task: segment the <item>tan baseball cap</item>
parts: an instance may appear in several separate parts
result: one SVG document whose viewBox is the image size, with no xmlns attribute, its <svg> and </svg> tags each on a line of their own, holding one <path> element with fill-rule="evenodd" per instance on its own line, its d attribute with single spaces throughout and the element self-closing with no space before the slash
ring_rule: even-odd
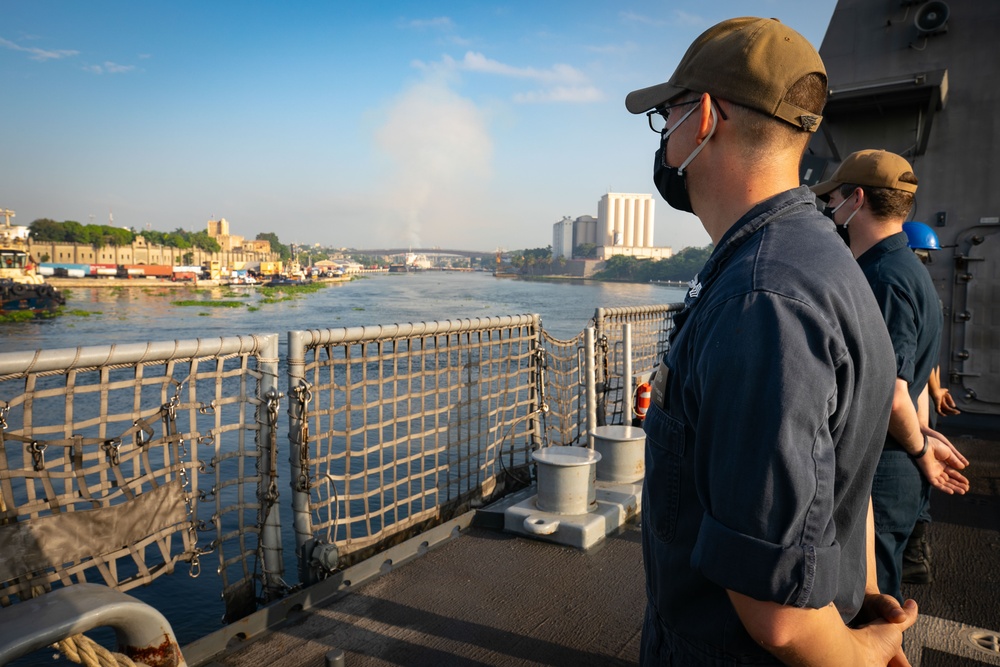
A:
<svg viewBox="0 0 1000 667">
<path fill-rule="evenodd" d="M 826 70 L 816 49 L 801 35 L 776 19 L 745 17 L 726 20 L 707 30 L 692 43 L 668 82 L 631 92 L 626 96 L 626 108 L 633 114 L 643 113 L 666 103 L 687 91 L 704 92 L 781 119 L 805 131 L 814 132 L 822 119 L 821 115 L 788 103 L 785 99 L 790 88 L 804 76 L 815 72 L 826 78 Z"/>
<path fill-rule="evenodd" d="M 918 185 L 899 180 L 905 173 L 913 173 L 913 169 L 907 160 L 896 154 L 887 151 L 870 149 L 858 151 L 848 156 L 840 165 L 829 180 L 810 187 L 816 195 L 823 197 L 844 184 L 901 190 L 910 193 L 915 193 Z"/>
</svg>

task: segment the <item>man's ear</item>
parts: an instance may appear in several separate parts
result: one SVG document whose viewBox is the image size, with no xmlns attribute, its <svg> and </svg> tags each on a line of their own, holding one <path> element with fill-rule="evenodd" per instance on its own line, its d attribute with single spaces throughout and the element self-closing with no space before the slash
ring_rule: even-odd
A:
<svg viewBox="0 0 1000 667">
<path fill-rule="evenodd" d="M 714 124 L 718 122 L 717 119 L 713 119 L 714 110 L 712 109 L 711 98 L 708 93 L 702 93 L 699 101 L 698 114 L 699 123 L 696 138 L 698 144 L 702 143 L 711 134 Z"/>
</svg>

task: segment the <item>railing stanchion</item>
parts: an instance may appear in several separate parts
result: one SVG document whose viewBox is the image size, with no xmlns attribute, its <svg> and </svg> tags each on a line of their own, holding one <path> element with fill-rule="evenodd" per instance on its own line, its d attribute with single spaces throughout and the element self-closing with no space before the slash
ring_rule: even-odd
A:
<svg viewBox="0 0 1000 667">
<path fill-rule="evenodd" d="M 261 426 L 260 451 L 261 460 L 266 462 L 261 468 L 258 498 L 265 513 L 264 524 L 260 527 L 263 556 L 264 590 L 265 599 L 269 601 L 280 598 L 283 593 L 283 565 L 280 514 L 278 510 L 277 463 L 278 444 L 277 439 L 277 425 L 280 394 L 278 387 L 278 334 L 270 334 L 263 337 L 263 343 L 259 358 L 261 377 L 259 388 L 261 402 L 258 406 L 258 422 Z"/>
<path fill-rule="evenodd" d="M 593 432 L 597 425 L 597 419 L 596 414 L 597 410 L 595 358 L 595 327 L 588 327 L 585 331 L 584 351 L 585 361 L 587 442 L 589 448 L 594 449 L 594 441 Z"/>
</svg>

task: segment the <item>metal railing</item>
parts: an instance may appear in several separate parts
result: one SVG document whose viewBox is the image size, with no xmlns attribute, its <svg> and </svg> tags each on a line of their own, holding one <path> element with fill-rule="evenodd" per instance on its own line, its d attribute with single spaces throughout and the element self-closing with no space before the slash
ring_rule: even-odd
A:
<svg viewBox="0 0 1000 667">
<path fill-rule="evenodd" d="M 196 577 L 206 554 L 216 553 L 227 618 L 233 619 L 254 610 L 258 598 L 269 599 L 279 595 L 282 570 L 280 551 L 264 549 L 261 533 L 267 530 L 280 546 L 278 516 L 268 499 L 275 486 L 277 334 L 0 354 L 0 554 L 0 604 L 27 599 L 58 585 L 82 584 L 94 570 L 107 586 L 123 591 L 148 583 L 185 562 Z"/>
<path fill-rule="evenodd" d="M 598 415 L 604 414 L 604 424 L 630 424 L 633 415 L 623 415 L 624 392 L 633 390 L 635 376 L 647 376 L 659 362 L 660 356 L 667 350 L 668 337 L 673 325 L 673 316 L 683 308 L 683 304 L 665 304 L 661 305 L 614 308 L 598 308 L 594 316 L 597 351 L 597 373 L 598 383 L 603 385 L 603 396 L 599 400 Z M 624 356 L 622 342 L 622 330 L 626 323 L 631 324 L 631 340 L 632 378 L 624 378 Z"/>
<path fill-rule="evenodd" d="M 373 554 L 401 535 L 409 535 L 499 497 L 512 485 L 527 485 L 529 452 L 540 444 L 538 419 L 544 400 L 539 363 L 538 316 L 519 316 L 289 333 L 289 427 L 296 546 L 303 560 L 299 574 L 306 582 Z"/>
<path fill-rule="evenodd" d="M 213 589 L 224 599 L 224 621 L 232 622 L 277 599 L 474 508 L 493 501 L 532 482 L 531 452 L 542 446 L 585 444 L 587 426 L 583 374 L 583 333 L 569 340 L 556 340 L 543 331 L 537 314 L 450 321 L 288 332 L 287 391 L 279 392 L 277 334 L 0 354 L 0 604 L 8 605 L 56 587 L 97 580 L 124 592 L 182 567 L 196 576 L 210 553 L 217 561 L 215 584 L 198 587 L 199 600 L 210 600 Z M 633 374 L 648 373 L 662 354 L 678 305 L 596 310 L 593 324 L 600 342 L 594 363 L 605 388 L 604 423 L 626 423 L 621 398 L 633 380 L 622 376 L 621 326 L 631 324 Z M 291 586 L 284 582 L 283 545 L 295 547 L 300 576 Z M 281 398 L 287 397 L 288 454 L 277 454 L 284 424 L 279 416 Z M 292 517 L 283 532 L 278 509 Z"/>
</svg>

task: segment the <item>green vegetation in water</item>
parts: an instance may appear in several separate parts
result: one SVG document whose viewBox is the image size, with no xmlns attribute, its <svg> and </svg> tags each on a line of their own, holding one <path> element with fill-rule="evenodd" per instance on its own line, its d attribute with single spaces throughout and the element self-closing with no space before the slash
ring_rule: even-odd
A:
<svg viewBox="0 0 1000 667">
<path fill-rule="evenodd" d="M 54 310 L 48 310 L 36 312 L 29 310 L 25 310 L 11 311 L 4 314 L 0 314 L 0 323 L 9 323 L 22 322 L 40 319 L 53 319 L 64 314 L 64 309 L 60 307 Z"/>
<path fill-rule="evenodd" d="M 256 306 L 248 306 L 248 312 L 255 312 L 260 310 L 260 308 Z"/>
<path fill-rule="evenodd" d="M 204 317 L 211 316 L 211 313 L 207 312 L 199 312 L 197 315 L 200 317 Z"/>
<path fill-rule="evenodd" d="M 18 322 L 29 321 L 35 319 L 35 314 L 31 311 L 11 311 L 11 312 L 0 315 L 0 322 L 8 323 L 9 322 Z"/>
<path fill-rule="evenodd" d="M 244 303 L 237 301 L 213 300 L 179 300 L 172 302 L 172 305 L 185 307 L 186 306 L 208 307 L 219 308 L 239 308 L 244 307 Z"/>
<path fill-rule="evenodd" d="M 298 294 L 307 294 L 316 292 L 327 287 L 323 282 L 312 282 L 296 285 L 266 286 L 262 286 L 257 290 L 264 295 L 270 297 L 278 293 L 297 295 Z"/>
<path fill-rule="evenodd" d="M 352 310 L 357 311 L 363 311 L 366 309 L 363 307 L 356 307 L 358 306 L 354 307 L 353 306 Z"/>
<path fill-rule="evenodd" d="M 272 297 L 267 297 L 262 299 L 259 303 L 266 304 L 272 304 L 281 302 L 294 300 L 295 297 L 291 296 L 276 296 Z"/>
<path fill-rule="evenodd" d="M 79 309 L 75 309 L 66 313 L 67 315 L 79 317 L 88 317 L 95 314 L 98 314 L 98 311 L 90 311 Z"/>
</svg>

